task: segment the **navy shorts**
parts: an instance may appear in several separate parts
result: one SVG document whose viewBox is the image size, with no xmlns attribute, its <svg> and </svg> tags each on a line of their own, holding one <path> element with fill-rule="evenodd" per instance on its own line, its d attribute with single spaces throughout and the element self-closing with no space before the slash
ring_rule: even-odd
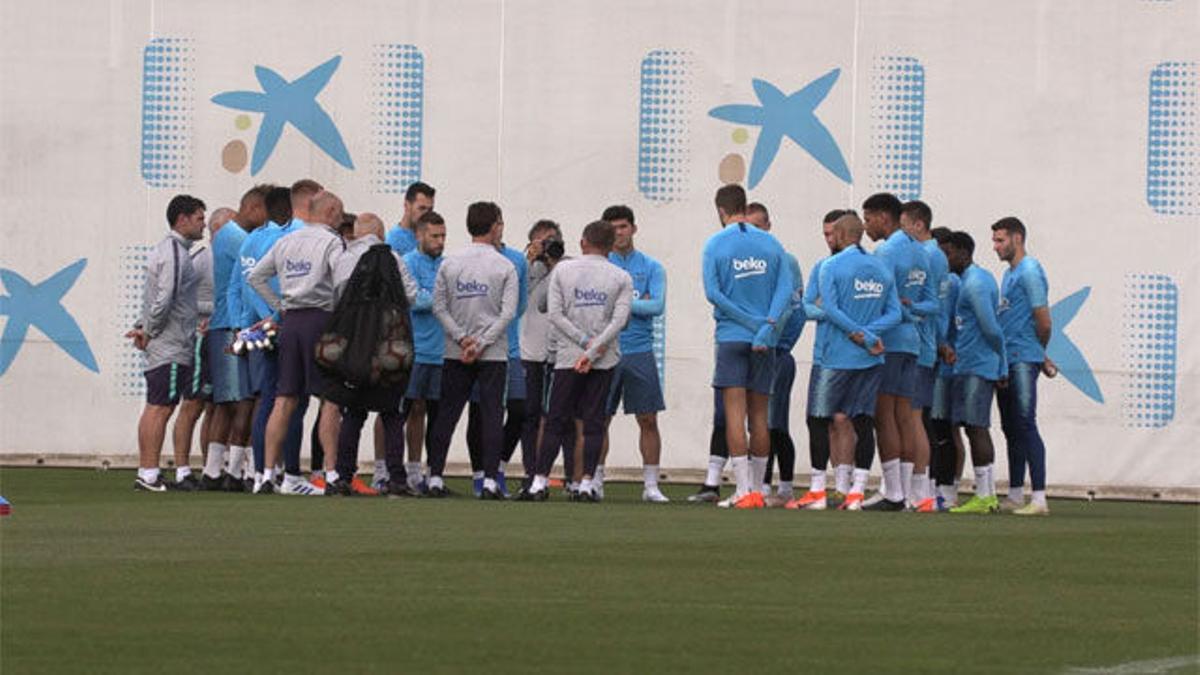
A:
<svg viewBox="0 0 1200 675">
<path fill-rule="evenodd" d="M 325 310 L 314 308 L 287 310 L 278 333 L 278 358 L 279 374 L 276 395 L 290 397 L 321 395 L 324 381 L 316 363 L 315 349 L 331 314 Z"/>
<path fill-rule="evenodd" d="M 995 387 L 995 382 L 976 375 L 955 375 L 951 383 L 951 420 L 953 424 L 984 428 L 990 427 L 990 415 Z"/>
<path fill-rule="evenodd" d="M 212 401 L 212 390 L 211 369 L 207 353 L 208 345 L 210 341 L 208 332 L 197 338 L 193 364 L 192 383 L 189 394 L 184 397 L 207 401 Z"/>
<path fill-rule="evenodd" d="M 240 378 L 243 373 L 243 365 L 240 358 L 229 351 L 236 337 L 232 329 L 214 329 L 209 331 L 208 356 L 211 373 L 213 402 L 220 404 L 241 401 L 245 393 Z M 248 376 L 248 368 L 245 374 Z"/>
<path fill-rule="evenodd" d="M 880 394 L 885 394 L 903 398 L 913 398 L 915 392 L 916 378 L 916 355 L 901 353 L 885 353 L 882 378 L 879 390 Z"/>
<path fill-rule="evenodd" d="M 435 401 L 440 398 L 442 368 L 440 364 L 433 364 L 415 363 L 410 374 L 405 398 L 412 400 L 420 400 Z"/>
<path fill-rule="evenodd" d="M 912 409 L 919 410 L 932 406 L 935 382 L 937 378 L 935 368 L 918 365 L 916 368 L 914 393 L 911 400 Z"/>
<path fill-rule="evenodd" d="M 828 382 L 831 407 L 834 413 L 842 413 L 852 418 L 863 415 L 873 416 L 879 394 L 885 366 L 879 365 L 859 370 L 846 370 L 824 369 L 822 373 L 829 373 L 825 377 Z"/>
<path fill-rule="evenodd" d="M 158 366 L 144 372 L 146 383 L 146 402 L 151 405 L 162 406 L 174 406 L 183 398 L 190 388 L 193 375 L 193 366 L 173 363 Z"/>
<path fill-rule="evenodd" d="M 813 364 L 810 371 L 806 409 L 806 416 L 817 418 L 832 418 L 835 413 L 833 402 L 832 378 L 835 371 L 824 368 L 818 364 Z"/>
<path fill-rule="evenodd" d="M 930 408 L 930 415 L 931 419 L 949 422 L 951 418 L 950 413 L 950 397 L 952 376 L 938 376 L 935 381 L 932 394 L 932 402 Z"/>
<path fill-rule="evenodd" d="M 250 352 L 246 358 L 248 372 L 246 392 L 249 397 L 259 395 L 266 391 L 273 390 L 278 379 L 278 353 L 273 350 L 255 350 Z"/>
<path fill-rule="evenodd" d="M 796 372 L 796 367 L 794 358 L 788 350 L 776 350 L 776 363 L 773 387 L 768 409 L 769 430 L 789 430 L 790 406 L 790 400 Z"/>
<path fill-rule="evenodd" d="M 618 364 L 613 370 L 613 376 L 607 403 L 607 416 L 615 416 L 619 404 L 623 403 L 624 414 L 641 414 L 656 413 L 666 409 L 656 361 L 653 352 L 639 352 L 631 354 L 623 354 Z"/>
<path fill-rule="evenodd" d="M 749 391 L 770 396 L 774 375 L 775 350 L 753 351 L 749 342 L 721 342 L 716 344 L 716 364 L 712 384 L 713 388 L 743 388 Z"/>
<path fill-rule="evenodd" d="M 509 357 L 507 368 L 507 377 L 506 400 L 525 400 L 526 396 L 526 388 L 524 366 L 519 358 Z"/>
</svg>

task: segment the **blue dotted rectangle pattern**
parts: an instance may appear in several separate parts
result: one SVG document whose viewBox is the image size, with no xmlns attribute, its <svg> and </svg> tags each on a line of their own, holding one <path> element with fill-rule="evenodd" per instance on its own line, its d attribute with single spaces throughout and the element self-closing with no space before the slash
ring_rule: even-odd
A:
<svg viewBox="0 0 1200 675">
<path fill-rule="evenodd" d="M 642 60 L 640 70 L 640 99 L 638 165 L 638 188 L 646 198 L 658 202 L 672 201 L 682 194 L 688 178 L 688 146 L 689 124 L 688 113 L 692 96 L 691 77 L 691 57 L 687 51 L 657 49 L 649 52 Z"/>
<path fill-rule="evenodd" d="M 1147 201 L 1154 211 L 1163 215 L 1200 215 L 1200 152 L 1197 145 L 1198 125 L 1197 101 L 1200 82 L 1200 69 L 1195 62 L 1164 62 L 1157 65 L 1150 73 L 1147 173 Z"/>
<path fill-rule="evenodd" d="M 652 347 L 657 367 L 661 387 L 665 390 L 665 369 L 666 339 L 666 327 L 665 314 L 660 314 L 652 318 Z"/>
<path fill-rule="evenodd" d="M 154 38 L 145 46 L 143 57 L 141 159 L 141 174 L 147 186 L 157 188 L 180 188 L 189 184 L 191 178 L 193 91 L 193 62 L 191 41 L 184 38 Z"/>
<path fill-rule="evenodd" d="M 925 69 L 916 58 L 904 56 L 882 56 L 877 59 L 872 72 L 872 144 L 871 148 L 872 186 L 874 190 L 893 193 L 902 200 L 919 199 L 922 186 L 925 85 Z"/>
<path fill-rule="evenodd" d="M 116 380 L 117 393 L 121 396 L 139 398 L 145 397 L 145 382 L 143 374 L 146 364 L 145 353 L 136 349 L 124 335 L 141 318 L 147 258 L 153 246 L 147 245 L 122 246 L 120 258 L 117 319 L 118 341 L 118 364 Z"/>
<path fill-rule="evenodd" d="M 373 99 L 373 133 L 375 141 L 374 172 L 374 185 L 377 193 L 403 193 L 411 184 L 421 180 L 423 139 L 424 56 L 418 48 L 409 44 L 380 44 L 375 47 L 374 64 L 376 84 Z"/>
<path fill-rule="evenodd" d="M 1175 416 L 1176 398 L 1178 299 L 1178 287 L 1171 277 L 1163 274 L 1131 274 L 1126 276 L 1124 318 L 1124 354 L 1129 375 L 1123 401 L 1123 414 L 1128 426 L 1143 428 L 1161 428 L 1170 423 Z"/>
</svg>

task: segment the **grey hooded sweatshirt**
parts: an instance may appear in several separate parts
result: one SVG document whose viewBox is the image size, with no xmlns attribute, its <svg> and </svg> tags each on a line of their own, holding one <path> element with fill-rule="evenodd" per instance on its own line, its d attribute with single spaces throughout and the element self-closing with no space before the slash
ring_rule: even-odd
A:
<svg viewBox="0 0 1200 675">
<path fill-rule="evenodd" d="M 595 369 L 607 369 L 616 366 L 620 359 L 619 336 L 629 319 L 633 294 L 632 279 L 629 274 L 610 262 L 604 256 L 589 254 L 576 259 L 558 263 L 550 275 L 548 294 L 548 317 L 554 328 L 555 368 L 571 368 L 585 352 Z M 599 353 L 602 346 L 606 348 L 603 354 Z"/>
<path fill-rule="evenodd" d="M 146 370 L 172 363 L 191 366 L 193 362 L 195 339 L 199 316 L 196 294 L 199 278 L 193 267 L 189 251 L 193 243 L 173 230 L 152 249 L 148 256 L 143 297 L 142 318 L 139 325 L 149 338 L 146 348 Z"/>
</svg>

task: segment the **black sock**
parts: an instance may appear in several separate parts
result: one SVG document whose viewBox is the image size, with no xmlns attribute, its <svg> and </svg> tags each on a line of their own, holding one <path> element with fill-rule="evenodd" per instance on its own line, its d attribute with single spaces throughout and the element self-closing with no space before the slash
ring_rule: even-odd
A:
<svg viewBox="0 0 1200 675">
<path fill-rule="evenodd" d="M 810 464 L 815 469 L 825 469 L 829 462 L 831 447 L 829 434 L 830 418 L 818 417 L 807 417 L 806 421 L 809 432 L 810 454 Z"/>
<path fill-rule="evenodd" d="M 728 458 L 729 454 L 724 426 L 714 426 L 710 442 L 710 455 Z"/>
<path fill-rule="evenodd" d="M 875 454 L 875 430 L 873 417 L 869 415 L 858 415 L 851 420 L 857 435 L 857 441 L 855 451 L 855 467 L 859 469 L 870 470 Z"/>
<path fill-rule="evenodd" d="M 945 420 L 931 420 L 931 469 L 936 485 L 953 485 L 957 460 L 953 442 L 951 424 Z"/>
<path fill-rule="evenodd" d="M 789 432 L 785 430 L 771 430 L 772 452 L 777 456 L 779 464 L 779 477 L 782 482 L 790 482 L 794 481 L 794 474 L 796 455 L 795 447 Z"/>
</svg>

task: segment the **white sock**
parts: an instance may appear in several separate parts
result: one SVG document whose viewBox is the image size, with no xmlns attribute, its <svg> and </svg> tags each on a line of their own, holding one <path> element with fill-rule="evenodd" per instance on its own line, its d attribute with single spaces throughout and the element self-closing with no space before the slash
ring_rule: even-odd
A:
<svg viewBox="0 0 1200 675">
<path fill-rule="evenodd" d="M 1011 486 L 1010 484 L 1007 495 L 1007 499 L 1011 502 L 1019 504 L 1024 504 L 1023 486 Z"/>
<path fill-rule="evenodd" d="M 541 475 L 535 475 L 531 485 L 530 492 L 538 492 L 546 490 L 548 485 L 548 477 Z"/>
<path fill-rule="evenodd" d="M 227 445 L 216 442 L 209 442 L 208 449 L 203 474 L 211 478 L 219 478 L 226 459 L 226 454 L 228 450 Z"/>
<path fill-rule="evenodd" d="M 390 473 L 388 470 L 386 460 L 378 459 L 374 461 L 373 481 L 376 482 L 390 480 Z"/>
<path fill-rule="evenodd" d="M 814 492 L 823 492 L 826 488 L 826 475 L 824 470 L 813 467 L 811 475 L 809 491 Z"/>
<path fill-rule="evenodd" d="M 727 458 L 715 455 L 710 455 L 708 465 L 705 481 L 705 485 L 712 486 L 719 486 L 721 483 L 721 475 L 724 469 Z"/>
<path fill-rule="evenodd" d="M 570 481 L 567 488 L 571 491 L 576 492 L 580 489 L 580 482 Z"/>
<path fill-rule="evenodd" d="M 444 488 L 444 482 L 442 476 L 431 476 L 428 482 L 428 486 L 430 489 L 439 488 Z"/>
<path fill-rule="evenodd" d="M 1031 497 L 1031 503 L 1040 506 L 1046 506 L 1046 490 L 1033 490 Z"/>
<path fill-rule="evenodd" d="M 604 481 L 604 465 L 600 464 L 601 465 L 597 465 L 596 469 L 593 475 L 593 481 L 594 485 L 602 485 Z M 657 473 L 654 481 L 657 483 Z"/>
<path fill-rule="evenodd" d="M 644 465 L 643 470 L 644 487 L 647 489 L 657 489 L 659 474 L 659 465 Z"/>
<path fill-rule="evenodd" d="M 900 466 L 900 486 L 903 498 L 907 500 L 911 500 L 911 485 L 914 472 L 914 463 L 910 462 L 901 461 Z"/>
<path fill-rule="evenodd" d="M 900 465 L 901 463 L 899 459 L 894 459 L 882 463 L 882 490 L 885 498 L 891 501 L 899 501 L 903 499 L 903 492 L 900 486 Z"/>
<path fill-rule="evenodd" d="M 750 487 L 752 491 L 763 492 L 765 480 L 766 469 L 768 460 L 768 456 L 750 456 L 749 460 L 751 472 L 750 477 L 751 483 Z"/>
<path fill-rule="evenodd" d="M 187 477 L 191 475 L 191 466 L 182 466 L 176 468 L 175 474 L 177 483 L 183 480 Z"/>
<path fill-rule="evenodd" d="M 480 480 L 484 478 L 484 472 L 482 471 L 477 471 L 473 472 L 473 479 L 476 480 Z"/>
<path fill-rule="evenodd" d="M 734 475 L 736 487 L 736 494 L 740 496 L 747 494 L 751 491 L 751 473 L 748 456 L 740 456 L 732 457 L 730 461 Z"/>
<path fill-rule="evenodd" d="M 496 491 L 498 487 L 495 480 L 491 478 L 485 478 L 483 482 L 483 490 Z"/>
<path fill-rule="evenodd" d="M 327 483 L 331 484 L 338 481 L 340 477 L 339 473 L 335 470 L 330 470 L 325 472 L 325 479 Z"/>
<path fill-rule="evenodd" d="M 273 468 L 267 468 L 263 471 L 262 478 L 263 482 L 273 481 L 276 473 L 276 469 L 272 467 Z"/>
<path fill-rule="evenodd" d="M 975 495 L 981 497 L 987 497 L 992 495 L 990 482 L 988 476 L 990 465 L 988 466 L 974 467 L 975 483 Z"/>
<path fill-rule="evenodd" d="M 246 462 L 251 450 L 244 446 L 230 446 L 229 449 L 227 473 L 235 477 L 239 477 L 243 475 Z M 204 473 L 208 473 L 207 465 Z"/>
<path fill-rule="evenodd" d="M 917 504 L 929 498 L 929 494 L 930 484 L 928 475 L 923 472 L 922 473 L 913 475 L 910 493 L 909 497 L 913 504 Z"/>
<path fill-rule="evenodd" d="M 138 477 L 144 482 L 153 484 L 158 481 L 160 472 L 159 468 L 138 468 Z"/>
<path fill-rule="evenodd" d="M 852 471 L 853 478 L 849 493 L 856 493 L 861 495 L 865 492 L 865 488 L 869 474 L 869 470 L 865 469 L 855 468 Z"/>
<path fill-rule="evenodd" d="M 421 462 L 405 462 L 405 467 L 406 473 L 410 481 L 416 480 L 419 481 L 421 474 Z"/>
<path fill-rule="evenodd" d="M 590 493 L 594 492 L 593 482 L 592 479 L 586 477 L 580 482 L 579 489 L 580 492 L 585 492 Z"/>
<path fill-rule="evenodd" d="M 938 485 L 938 490 L 944 501 L 949 504 L 955 503 L 957 499 L 957 488 L 953 485 Z"/>
<path fill-rule="evenodd" d="M 847 494 L 850 490 L 851 480 L 853 472 L 853 466 L 848 464 L 841 464 L 836 466 L 835 473 L 835 489 L 842 494 Z"/>
</svg>

